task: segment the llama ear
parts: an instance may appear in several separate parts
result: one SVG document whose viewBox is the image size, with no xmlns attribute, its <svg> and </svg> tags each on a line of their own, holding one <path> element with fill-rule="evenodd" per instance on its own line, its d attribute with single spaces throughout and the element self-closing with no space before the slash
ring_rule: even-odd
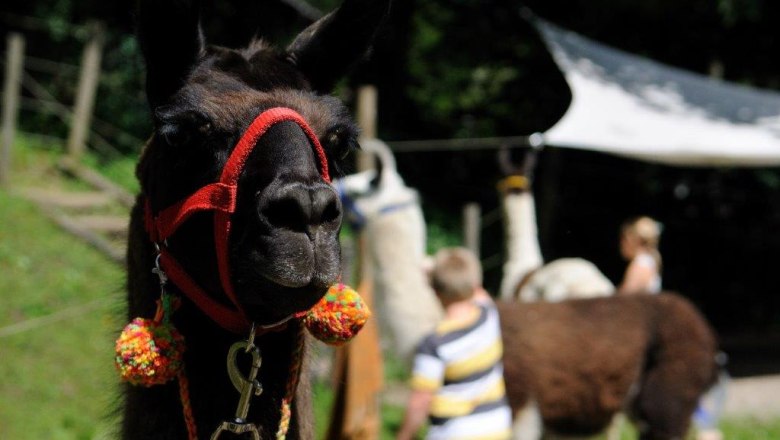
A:
<svg viewBox="0 0 780 440">
<path fill-rule="evenodd" d="M 340 78 L 345 75 L 351 66 L 363 57 L 368 50 L 379 27 L 388 13 L 391 0 L 345 0 L 339 8 L 319 20 L 300 33 L 287 49 L 290 58 L 306 76 L 315 90 L 324 93 L 329 92 Z"/>
<path fill-rule="evenodd" d="M 184 84 L 187 76 L 195 64 L 203 49 L 204 45 L 199 19 L 201 3 L 197 0 L 140 0 L 138 7 L 138 35 L 141 48 L 146 64 L 146 87 L 148 100 L 152 109 L 164 103 Z"/>
</svg>

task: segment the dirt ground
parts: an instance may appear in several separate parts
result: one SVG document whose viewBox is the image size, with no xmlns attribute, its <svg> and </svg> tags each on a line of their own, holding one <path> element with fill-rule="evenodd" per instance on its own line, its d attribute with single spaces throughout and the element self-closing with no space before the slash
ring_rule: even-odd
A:
<svg viewBox="0 0 780 440">
<path fill-rule="evenodd" d="M 742 378 L 731 378 L 727 384 L 725 401 L 723 407 L 723 416 L 739 418 L 748 417 L 763 420 L 774 419 L 780 417 L 780 375 L 767 375 Z M 409 392 L 402 386 L 391 386 L 383 394 L 383 401 L 388 404 L 398 406 L 404 406 Z"/>
<path fill-rule="evenodd" d="M 759 419 L 767 419 L 780 417 L 780 375 L 759 376 L 731 379 L 727 386 L 726 397 L 724 408 L 724 416 L 731 417 L 738 417 L 747 416 Z"/>
</svg>

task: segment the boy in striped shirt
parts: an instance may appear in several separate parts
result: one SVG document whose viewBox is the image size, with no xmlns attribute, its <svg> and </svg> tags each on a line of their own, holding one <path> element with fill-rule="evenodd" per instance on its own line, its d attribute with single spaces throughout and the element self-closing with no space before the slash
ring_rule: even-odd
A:
<svg viewBox="0 0 780 440">
<path fill-rule="evenodd" d="M 433 333 L 424 338 L 415 355 L 411 383 L 412 390 L 403 424 L 397 436 L 398 440 L 412 439 L 428 417 L 430 423 L 426 439 L 433 440 L 503 440 L 510 438 L 511 412 L 506 400 L 502 361 L 503 352 L 498 314 L 490 298 L 481 286 L 482 276 L 480 263 L 472 253 L 464 248 L 446 248 L 436 254 L 430 280 L 433 288 L 445 311 L 445 317 Z"/>
</svg>

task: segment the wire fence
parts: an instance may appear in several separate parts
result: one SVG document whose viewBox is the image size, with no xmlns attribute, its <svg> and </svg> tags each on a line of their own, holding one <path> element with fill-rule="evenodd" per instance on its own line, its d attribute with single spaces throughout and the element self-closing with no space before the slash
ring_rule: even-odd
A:
<svg viewBox="0 0 780 440">
<path fill-rule="evenodd" d="M 14 128 L 20 132 L 47 139 L 58 146 L 65 144 L 72 149 L 76 143 L 86 147 L 104 160 L 111 160 L 120 156 L 137 153 L 145 142 L 138 134 L 149 125 L 145 113 L 134 109 L 145 109 L 143 95 L 133 92 L 140 86 L 140 67 L 135 58 L 140 56 L 132 36 L 109 32 L 98 22 L 78 24 L 0 13 L 0 23 L 6 24 L 25 40 L 25 52 L 22 58 L 22 70 L 16 108 L 2 110 L 19 114 Z M 7 71 L 11 54 L 0 46 L 0 69 Z M 90 75 L 94 75 L 93 85 L 83 83 Z M 94 67 L 89 65 L 88 52 L 91 48 Z M 57 51 L 41 50 L 53 46 L 63 48 Z M 123 84 L 130 81 L 132 85 Z"/>
</svg>

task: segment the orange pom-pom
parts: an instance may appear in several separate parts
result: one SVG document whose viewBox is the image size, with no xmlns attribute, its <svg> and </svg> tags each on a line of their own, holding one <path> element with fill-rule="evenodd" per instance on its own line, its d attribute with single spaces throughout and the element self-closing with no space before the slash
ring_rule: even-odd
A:
<svg viewBox="0 0 780 440">
<path fill-rule="evenodd" d="M 343 284 L 338 284 L 332 286 L 319 302 L 307 312 L 303 320 L 306 327 L 315 338 L 330 345 L 342 345 L 352 339 L 361 329 L 371 314 L 369 308 L 355 290 Z"/>
<path fill-rule="evenodd" d="M 120 373 L 122 379 L 134 385 L 150 386 L 164 384 L 176 377 L 183 364 L 183 354 L 185 347 L 183 336 L 172 325 L 147 319 L 136 318 L 124 328 L 116 342 L 115 349 L 115 364 Z"/>
</svg>

